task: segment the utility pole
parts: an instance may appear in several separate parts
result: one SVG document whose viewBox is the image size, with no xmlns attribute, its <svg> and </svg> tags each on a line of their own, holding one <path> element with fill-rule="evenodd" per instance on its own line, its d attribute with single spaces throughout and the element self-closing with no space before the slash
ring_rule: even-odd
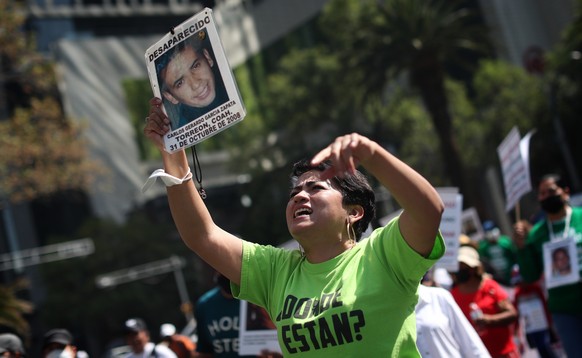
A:
<svg viewBox="0 0 582 358">
<path fill-rule="evenodd" d="M 188 324 L 194 320 L 192 305 L 186 287 L 185 281 L 182 273 L 182 269 L 185 265 L 185 259 L 177 256 L 172 256 L 167 259 L 155 261 L 140 265 L 100 275 L 96 279 L 96 285 L 100 288 L 105 288 L 114 287 L 121 284 L 135 281 L 170 272 L 173 272 L 175 279 L 181 302 L 181 310 L 184 314 Z"/>
<path fill-rule="evenodd" d="M 89 238 L 78 239 L 71 241 L 16 251 L 0 255 L 0 271 L 4 271 L 12 269 L 18 271 L 25 267 L 77 257 L 87 256 L 95 252 L 93 240 Z"/>
</svg>

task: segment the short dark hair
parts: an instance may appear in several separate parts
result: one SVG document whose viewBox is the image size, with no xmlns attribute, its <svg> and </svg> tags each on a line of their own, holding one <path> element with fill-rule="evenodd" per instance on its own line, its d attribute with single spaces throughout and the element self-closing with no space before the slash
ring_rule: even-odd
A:
<svg viewBox="0 0 582 358">
<path fill-rule="evenodd" d="M 200 55 L 206 47 L 207 48 L 208 35 L 205 28 L 198 32 L 190 36 L 173 47 L 168 50 L 157 59 L 155 64 L 158 81 L 162 91 L 164 90 L 165 82 L 162 77 L 163 72 L 171 61 L 180 53 L 184 51 L 188 47 L 190 47 Z"/>
<path fill-rule="evenodd" d="M 557 185 L 559 187 L 563 189 L 569 187 L 569 185 L 567 181 L 562 175 L 555 173 L 549 173 L 542 176 L 537 183 L 536 186 L 537 188 L 543 182 L 549 180 L 553 180 Z"/>
<path fill-rule="evenodd" d="M 342 177 L 335 176 L 331 180 L 332 186 L 342 193 L 342 205 L 359 205 L 363 207 L 364 211 L 363 217 L 353 225 L 356 237 L 359 240 L 368 227 L 370 223 L 374 218 L 376 213 L 375 195 L 365 175 L 358 170 L 353 174 Z M 312 170 L 323 171 L 331 166 L 331 161 L 326 161 L 316 166 L 312 166 L 308 160 L 304 159 L 293 165 L 291 176 L 292 185 L 302 174 Z"/>
</svg>

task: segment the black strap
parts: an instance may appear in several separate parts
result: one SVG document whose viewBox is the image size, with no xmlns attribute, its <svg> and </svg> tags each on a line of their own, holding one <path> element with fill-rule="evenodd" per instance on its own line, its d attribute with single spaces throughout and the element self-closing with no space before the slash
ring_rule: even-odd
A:
<svg viewBox="0 0 582 358">
<path fill-rule="evenodd" d="M 202 182 L 202 171 L 201 167 L 200 162 L 197 155 L 196 146 L 192 146 L 192 153 L 194 168 L 194 175 L 199 185 L 199 189 L 198 190 L 200 195 L 203 200 L 206 199 L 207 195 L 206 192 L 203 187 Z"/>
</svg>

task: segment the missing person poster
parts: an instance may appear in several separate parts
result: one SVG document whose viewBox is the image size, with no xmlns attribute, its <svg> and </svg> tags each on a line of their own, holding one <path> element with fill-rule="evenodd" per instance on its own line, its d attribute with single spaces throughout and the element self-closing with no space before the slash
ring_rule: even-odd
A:
<svg viewBox="0 0 582 358">
<path fill-rule="evenodd" d="M 216 28 L 211 9 L 207 8 L 174 28 L 146 51 L 145 56 L 149 78 L 154 96 L 163 99 L 163 108 L 171 123 L 171 130 L 164 137 L 165 150 L 171 153 L 194 145 L 203 141 L 241 121 L 247 114 Z"/>
<path fill-rule="evenodd" d="M 578 262 L 578 256 L 576 242 L 573 238 L 569 238 L 551 241 L 543 244 L 544 266 L 544 275 L 547 288 L 552 288 L 560 286 L 572 284 L 580 281 L 580 276 Z"/>
<path fill-rule="evenodd" d="M 274 325 L 265 309 L 241 299 L 240 304 L 240 316 L 239 339 L 239 355 L 259 355 L 263 351 L 282 353 L 278 341 L 276 326 Z"/>
</svg>

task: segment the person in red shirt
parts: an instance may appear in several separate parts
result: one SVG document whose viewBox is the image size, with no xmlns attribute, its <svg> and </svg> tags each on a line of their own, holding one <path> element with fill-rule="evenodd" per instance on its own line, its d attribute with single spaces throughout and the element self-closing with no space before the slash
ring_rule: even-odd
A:
<svg viewBox="0 0 582 358">
<path fill-rule="evenodd" d="M 532 283 L 524 282 L 520 275 L 518 265 L 515 265 L 512 271 L 512 282 L 515 286 L 515 291 L 514 304 L 518 310 L 518 314 L 522 317 L 523 323 L 520 328 L 522 328 L 529 346 L 537 350 L 541 358 L 558 358 L 559 354 L 552 345 L 552 341 L 557 341 L 557 336 L 553 330 L 552 321 L 547 305 L 546 295 L 538 281 Z"/>
<path fill-rule="evenodd" d="M 514 327 L 518 316 L 516 308 L 511 302 L 507 292 L 494 280 L 488 275 L 484 275 L 483 267 L 477 250 L 470 246 L 460 246 L 458 256 L 459 270 L 453 274 L 454 285 L 451 292 L 455 300 L 467 318 L 471 321 L 489 352 L 493 358 L 516 358 L 521 356 L 518 348 L 514 341 Z"/>
<path fill-rule="evenodd" d="M 192 358 L 196 357 L 195 344 L 189 337 L 176 333 L 176 329 L 174 325 L 167 323 L 161 325 L 160 330 L 160 335 L 162 338 L 161 344 L 164 344 L 168 346 L 168 348 L 174 352 L 178 358 Z"/>
</svg>

